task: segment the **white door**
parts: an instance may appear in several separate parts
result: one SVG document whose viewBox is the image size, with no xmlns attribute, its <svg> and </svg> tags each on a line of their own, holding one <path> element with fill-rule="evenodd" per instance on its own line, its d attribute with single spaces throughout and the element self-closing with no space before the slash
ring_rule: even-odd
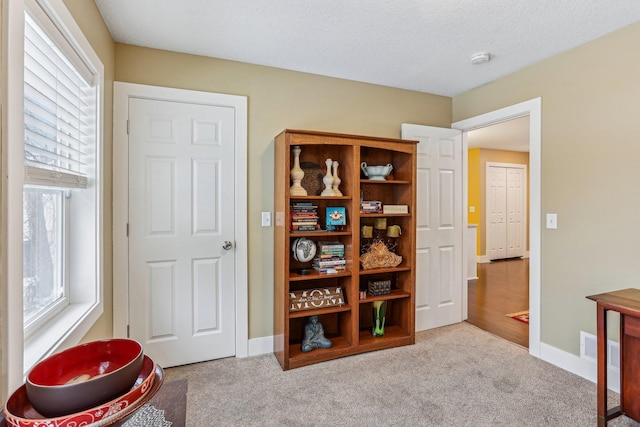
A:
<svg viewBox="0 0 640 427">
<path fill-rule="evenodd" d="M 509 258 L 516 257 L 521 257 L 525 255 L 525 230 L 526 226 L 525 221 L 526 218 L 525 213 L 526 199 L 525 194 L 526 188 L 524 187 L 525 175 L 525 169 L 521 167 L 507 167 L 507 203 L 506 207 L 507 215 L 507 252 L 506 256 Z"/>
<path fill-rule="evenodd" d="M 235 351 L 234 204 L 234 109 L 228 107 L 136 98 L 130 98 L 129 105 L 129 298 L 130 336 L 143 344 L 145 352 L 163 367 L 179 365 L 235 355 Z"/>
<path fill-rule="evenodd" d="M 487 163 L 486 178 L 487 230 L 486 234 L 487 244 L 487 256 L 492 260 L 525 256 L 526 218 L 526 165 L 515 164 Z"/>
<path fill-rule="evenodd" d="M 402 124 L 402 138 L 420 141 L 417 148 L 417 203 L 416 216 L 417 220 L 416 241 L 416 331 L 438 327 L 463 321 L 463 293 L 464 277 L 463 239 L 466 231 L 463 222 L 463 168 L 462 135 L 460 130 L 406 124 Z"/>
<path fill-rule="evenodd" d="M 506 201 L 507 193 L 506 188 L 507 182 L 506 169 L 501 167 L 488 167 L 486 177 L 487 182 L 486 187 L 487 218 L 488 224 L 486 236 L 487 238 L 487 254 L 490 259 L 498 259 L 507 257 L 506 242 L 506 233 L 507 229 L 506 224 Z"/>
</svg>

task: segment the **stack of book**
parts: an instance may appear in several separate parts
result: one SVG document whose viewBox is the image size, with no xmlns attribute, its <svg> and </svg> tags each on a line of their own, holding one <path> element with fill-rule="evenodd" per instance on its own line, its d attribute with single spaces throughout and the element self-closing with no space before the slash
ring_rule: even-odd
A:
<svg viewBox="0 0 640 427">
<path fill-rule="evenodd" d="M 315 231 L 320 229 L 318 221 L 319 218 L 317 212 L 318 206 L 314 205 L 310 202 L 297 202 L 292 204 L 291 209 L 291 231 Z"/>
<path fill-rule="evenodd" d="M 346 265 L 344 244 L 338 241 L 319 241 L 317 244 L 317 249 L 316 256 L 313 261 L 313 268 L 321 272 L 327 272 L 330 270 L 334 270 L 338 271 L 346 269 Z"/>
<path fill-rule="evenodd" d="M 361 214 L 370 214 L 381 213 L 382 211 L 382 202 L 380 201 L 361 201 L 361 206 L 360 210 Z"/>
</svg>

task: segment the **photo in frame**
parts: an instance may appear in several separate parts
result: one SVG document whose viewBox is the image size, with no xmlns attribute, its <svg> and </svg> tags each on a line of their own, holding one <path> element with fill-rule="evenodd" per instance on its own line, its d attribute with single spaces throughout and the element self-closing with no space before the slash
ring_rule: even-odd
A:
<svg viewBox="0 0 640 427">
<path fill-rule="evenodd" d="M 347 220 L 345 207 L 326 207 L 326 230 L 329 231 L 343 230 Z"/>
</svg>

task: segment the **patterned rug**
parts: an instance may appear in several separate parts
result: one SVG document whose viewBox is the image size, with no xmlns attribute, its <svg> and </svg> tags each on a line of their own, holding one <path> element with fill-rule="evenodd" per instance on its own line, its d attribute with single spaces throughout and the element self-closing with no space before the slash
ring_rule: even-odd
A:
<svg viewBox="0 0 640 427">
<path fill-rule="evenodd" d="M 528 325 L 529 323 L 529 309 L 524 311 L 514 313 L 506 314 L 506 316 L 512 318 Z"/>
<path fill-rule="evenodd" d="M 144 406 L 125 421 L 115 425 L 125 427 L 185 427 L 186 415 L 186 404 L 188 385 L 186 378 L 178 381 L 165 382 L 154 396 Z"/>
</svg>

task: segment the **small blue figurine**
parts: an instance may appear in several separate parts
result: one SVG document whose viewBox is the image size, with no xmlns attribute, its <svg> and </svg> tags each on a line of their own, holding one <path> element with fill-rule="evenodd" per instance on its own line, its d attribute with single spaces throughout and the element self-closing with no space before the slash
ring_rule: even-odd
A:
<svg viewBox="0 0 640 427">
<path fill-rule="evenodd" d="M 318 320 L 318 316 L 314 315 L 309 318 L 309 320 L 305 326 L 304 337 L 301 347 L 302 352 L 309 352 L 316 348 L 329 348 L 333 345 L 330 340 L 324 336 L 324 330 L 322 324 Z"/>
</svg>

